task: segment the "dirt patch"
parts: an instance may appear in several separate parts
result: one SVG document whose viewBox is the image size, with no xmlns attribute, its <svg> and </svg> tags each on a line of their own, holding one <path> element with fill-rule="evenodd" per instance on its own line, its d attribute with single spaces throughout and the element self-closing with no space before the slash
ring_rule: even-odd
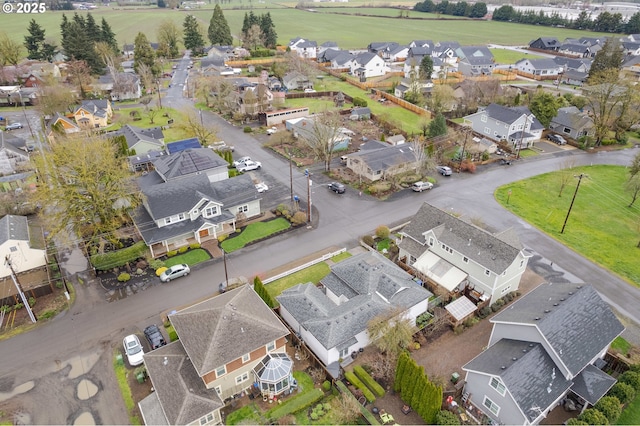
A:
<svg viewBox="0 0 640 426">
<path fill-rule="evenodd" d="M 32 307 L 33 312 L 38 321 L 45 321 L 68 307 L 68 301 L 65 295 L 64 286 L 61 290 L 55 287 L 52 293 L 37 298 L 35 303 Z M 0 338 L 11 336 L 22 326 L 27 326 L 33 324 L 25 307 L 19 309 L 14 309 L 6 313 L 3 322 L 0 326 Z"/>
</svg>

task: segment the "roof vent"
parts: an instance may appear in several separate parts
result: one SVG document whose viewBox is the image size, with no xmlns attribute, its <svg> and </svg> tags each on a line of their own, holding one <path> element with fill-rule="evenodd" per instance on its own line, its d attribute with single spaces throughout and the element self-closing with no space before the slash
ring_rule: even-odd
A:
<svg viewBox="0 0 640 426">
<path fill-rule="evenodd" d="M 512 360 L 512 361 L 516 361 L 517 359 L 517 357 L 513 357 Z"/>
<path fill-rule="evenodd" d="M 243 327 L 241 327 L 241 332 L 244 333 L 244 331 L 245 331 Z"/>
<path fill-rule="evenodd" d="M 546 309 L 545 311 L 544 309 L 544 313 L 550 313 L 550 310 Z"/>
<path fill-rule="evenodd" d="M 535 317 L 534 320 L 536 320 L 536 321 L 540 319 L 540 317 Z"/>
<path fill-rule="evenodd" d="M 527 346 L 532 347 L 535 345 L 533 343 L 528 343 L 530 344 Z"/>
<path fill-rule="evenodd" d="M 506 366 L 501 366 L 501 369 L 504 370 L 506 369 Z"/>
<path fill-rule="evenodd" d="M 468 241 L 468 246 L 472 245 L 471 244 L 471 238 L 469 238 Z"/>
<path fill-rule="evenodd" d="M 560 301 L 565 301 L 565 298 L 561 298 Z"/>
<path fill-rule="evenodd" d="M 573 292 L 569 292 L 569 295 L 573 295 Z"/>
<path fill-rule="evenodd" d="M 558 306 L 558 303 L 554 303 L 553 306 L 556 307 Z"/>
<path fill-rule="evenodd" d="M 165 356 L 163 360 L 163 365 L 165 365 L 165 367 L 168 363 L 168 358 Z"/>
<path fill-rule="evenodd" d="M 523 353 L 527 353 L 527 350 L 525 349 L 522 350 Z"/>
</svg>

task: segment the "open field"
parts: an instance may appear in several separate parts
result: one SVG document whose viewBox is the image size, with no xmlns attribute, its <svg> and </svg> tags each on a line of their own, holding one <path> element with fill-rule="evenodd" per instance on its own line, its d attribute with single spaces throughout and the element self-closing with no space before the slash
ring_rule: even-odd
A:
<svg viewBox="0 0 640 426">
<path fill-rule="evenodd" d="M 632 208 L 628 207 L 632 197 L 623 189 L 628 176 L 627 168 L 619 166 L 589 166 L 544 174 L 498 188 L 495 193 L 496 199 L 506 208 L 572 249 L 598 264 L 617 274 L 634 285 L 640 286 L 640 264 L 637 260 L 640 231 L 638 227 L 640 212 L 640 203 L 636 203 Z M 582 180 L 569 218 L 564 233 L 560 233 L 579 179 L 574 177 L 582 173 L 588 174 Z M 559 195 L 563 175 L 567 183 L 560 198 Z"/>
<path fill-rule="evenodd" d="M 599 36 L 604 34 L 566 29 L 487 21 L 472 21 L 443 19 L 432 14 L 409 12 L 412 19 L 398 18 L 399 10 L 388 8 L 389 17 L 354 16 L 348 14 L 383 14 L 383 8 L 340 8 L 340 14 L 329 13 L 324 9 L 319 13 L 299 9 L 287 8 L 267 2 L 252 10 L 257 14 L 269 12 L 276 27 L 279 44 L 287 44 L 290 39 L 300 36 L 322 43 L 329 40 L 337 42 L 341 48 L 350 49 L 364 48 L 373 41 L 396 41 L 404 44 L 414 39 L 457 40 L 463 45 L 492 43 L 511 45 L 523 45 L 540 36 L 555 36 L 562 40 L 567 37 Z M 101 7 L 91 12 L 98 23 L 104 16 L 116 34 L 120 44 L 132 43 L 137 32 L 143 32 L 154 42 L 156 30 L 162 20 L 170 19 L 181 27 L 186 13 L 191 13 L 201 20 L 206 30 L 212 14 L 213 4 L 210 9 L 174 10 L 147 8 L 137 9 Z M 59 26 L 63 12 L 49 11 L 40 15 L 12 15 L 10 20 L 4 19 L 2 29 L 12 38 L 22 41 L 27 31 L 28 22 L 33 18 L 46 30 L 46 36 L 59 41 L 60 35 Z M 225 6 L 224 13 L 233 34 L 239 34 L 246 9 L 230 9 L 239 5 L 233 2 Z M 74 13 L 66 12 L 69 17 Z M 87 12 L 79 11 L 81 15 Z M 376 31 L 362 31 L 367 29 Z"/>
<path fill-rule="evenodd" d="M 528 53 L 505 49 L 497 49 L 493 48 L 488 50 L 490 50 L 494 56 L 496 64 L 514 64 L 518 61 L 522 59 L 536 59 L 543 58 L 543 56 Z"/>
</svg>

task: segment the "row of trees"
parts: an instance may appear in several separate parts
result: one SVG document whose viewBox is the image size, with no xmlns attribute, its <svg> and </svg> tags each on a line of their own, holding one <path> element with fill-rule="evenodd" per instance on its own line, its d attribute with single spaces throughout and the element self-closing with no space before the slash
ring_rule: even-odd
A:
<svg viewBox="0 0 640 426">
<path fill-rule="evenodd" d="M 86 14 L 86 18 L 81 15 L 75 13 L 70 21 L 64 13 L 60 27 L 61 31 L 61 45 L 67 57 L 72 60 L 84 61 L 90 69 L 92 73 L 97 74 L 101 73 L 106 65 L 103 59 L 105 54 L 110 55 L 116 54 L 119 50 L 115 35 L 105 18 L 103 17 L 100 25 L 97 24 L 91 13 Z"/>
<path fill-rule="evenodd" d="M 269 12 L 258 16 L 251 11 L 244 17 L 241 33 L 244 46 L 250 49 L 255 49 L 260 46 L 272 49 L 276 47 L 277 41 L 277 34 Z"/>
<path fill-rule="evenodd" d="M 565 27 L 574 29 L 613 33 L 618 33 L 635 34 L 640 32 L 640 12 L 635 13 L 626 22 L 620 13 L 603 12 L 593 19 L 588 11 L 582 11 L 575 20 L 561 16 L 558 12 L 547 14 L 542 11 L 537 12 L 533 10 L 519 11 L 510 5 L 504 5 L 494 11 L 492 20 L 546 26 Z"/>
<path fill-rule="evenodd" d="M 463 17 L 476 18 L 483 18 L 487 13 L 487 8 L 486 3 L 482 2 L 472 3 L 470 4 L 464 1 L 455 2 L 451 2 L 444 0 L 436 4 L 431 0 L 425 0 L 414 5 L 414 10 L 420 12 L 433 13 Z"/>
<path fill-rule="evenodd" d="M 437 424 L 436 419 L 442 405 L 443 397 L 443 391 L 441 386 L 437 385 L 430 381 L 424 371 L 424 367 L 420 366 L 411 358 L 407 351 L 401 353 L 398 359 L 394 384 L 394 391 L 400 394 L 403 401 L 419 414 L 426 424 Z"/>
</svg>

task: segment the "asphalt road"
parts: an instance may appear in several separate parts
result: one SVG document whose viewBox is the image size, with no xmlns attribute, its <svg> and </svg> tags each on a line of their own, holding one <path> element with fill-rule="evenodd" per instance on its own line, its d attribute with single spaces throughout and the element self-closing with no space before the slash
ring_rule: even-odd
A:
<svg viewBox="0 0 640 426">
<path fill-rule="evenodd" d="M 494 189 L 503 184 L 558 169 L 569 155 L 577 165 L 602 164 L 628 165 L 637 149 L 591 154 L 574 150 L 551 153 L 520 161 L 510 167 L 488 167 L 473 175 L 457 174 L 447 178 L 441 178 L 434 189 L 419 194 L 405 190 L 383 203 L 348 190 L 344 195 L 334 194 L 326 188 L 327 178 L 313 169 L 314 229 L 302 229 L 246 248 L 230 255 L 227 262 L 230 275 L 253 276 L 330 246 L 354 247 L 359 237 L 374 230 L 378 225 L 402 223 L 410 218 L 425 200 L 442 209 L 481 219 L 491 230 L 514 228 L 524 245 L 560 267 L 576 280 L 593 284 L 600 293 L 618 312 L 631 319 L 637 327 L 640 322 L 640 291 L 558 243 L 500 207 L 493 197 Z M 191 275 L 167 284 L 159 284 L 127 298 L 109 303 L 103 297 L 101 288 L 96 284 L 78 286 L 78 299 L 69 312 L 34 330 L 0 343 L 0 392 L 7 383 L 21 383 L 34 379 L 51 370 L 53 365 L 78 353 L 120 342 L 124 335 L 142 330 L 146 325 L 159 322 L 160 313 L 184 306 L 215 293 L 219 282 L 223 281 L 224 271 L 221 263 L 194 268 Z M 289 200 L 289 167 L 286 160 L 278 158 L 263 148 L 259 141 L 214 115 L 202 112 L 205 124 L 217 126 L 220 138 L 236 146 L 236 156 L 247 155 L 262 162 L 263 168 L 257 175 L 267 180 L 272 188 L 266 197 L 271 205 Z M 188 59 L 184 59 L 175 73 L 172 85 L 163 98 L 163 104 L 186 111 L 194 109 L 192 103 L 182 97 Z M 301 171 L 294 170 L 294 192 L 306 200 L 306 179 Z"/>
</svg>

